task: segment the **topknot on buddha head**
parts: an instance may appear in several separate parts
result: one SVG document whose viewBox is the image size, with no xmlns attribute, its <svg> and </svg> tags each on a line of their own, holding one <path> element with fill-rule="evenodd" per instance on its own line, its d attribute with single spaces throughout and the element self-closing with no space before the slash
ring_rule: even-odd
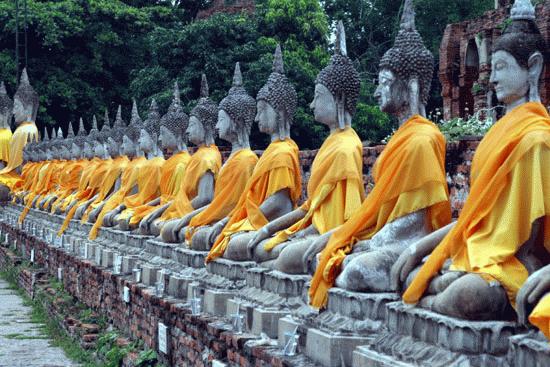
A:
<svg viewBox="0 0 550 367">
<path fill-rule="evenodd" d="M 179 87 L 177 81 L 174 84 L 174 89 L 173 98 L 171 103 L 166 114 L 161 117 L 160 124 L 161 128 L 166 128 L 169 132 L 173 134 L 176 140 L 180 141 L 184 139 L 185 132 L 188 126 L 189 122 L 189 118 L 183 109 L 181 103 Z"/>
<path fill-rule="evenodd" d="M 256 112 L 256 106 L 255 99 L 248 94 L 243 86 L 242 76 L 239 63 L 236 62 L 232 86 L 227 95 L 220 103 L 218 107 L 219 111 L 225 111 L 234 123 L 237 130 L 235 133 L 242 131 L 247 136 L 249 136 Z"/>
<path fill-rule="evenodd" d="M 405 0 L 401 21 L 400 28 L 393 47 L 388 50 L 383 56 L 379 65 L 381 71 L 388 70 L 395 74 L 398 80 L 401 81 L 410 94 L 411 82 L 414 81 L 417 85 L 418 101 L 410 101 L 416 105 L 410 106 L 413 110 L 413 113 L 423 112 L 424 107 L 428 101 L 434 67 L 434 57 L 424 44 L 422 38 L 415 27 L 415 15 L 412 0 Z"/>
<path fill-rule="evenodd" d="M 280 131 L 287 131 L 282 135 L 287 134 L 294 120 L 294 116 L 297 106 L 297 94 L 295 89 L 286 76 L 284 72 L 284 64 L 280 45 L 277 45 L 274 56 L 272 71 L 265 85 L 259 91 L 256 98 L 257 101 L 265 101 L 276 111 L 280 126 Z"/>
<path fill-rule="evenodd" d="M 14 97 L 14 104 L 13 111 L 16 123 L 19 124 L 25 122 L 35 122 L 39 104 L 39 96 L 30 84 L 26 67 L 21 74 L 20 82 Z"/>
</svg>

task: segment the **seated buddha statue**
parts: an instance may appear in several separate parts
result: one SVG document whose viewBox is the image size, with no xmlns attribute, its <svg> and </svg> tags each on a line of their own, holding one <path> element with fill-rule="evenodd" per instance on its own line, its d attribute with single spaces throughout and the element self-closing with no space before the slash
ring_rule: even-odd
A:
<svg viewBox="0 0 550 367">
<path fill-rule="evenodd" d="M 0 172 L 0 184 L 9 188 L 13 186 L 19 177 L 20 167 L 23 162 L 22 152 L 25 145 L 31 141 L 38 141 L 39 137 L 38 130 L 35 123 L 39 102 L 39 96 L 30 84 L 27 73 L 26 68 L 22 72 L 19 85 L 14 96 L 13 109 L 13 114 L 17 128 L 10 139 L 7 164 Z"/>
<path fill-rule="evenodd" d="M 121 106 L 119 105 L 113 127 L 106 132 L 102 137 L 103 147 L 108 158 L 105 163 L 105 167 L 104 174 L 98 174 L 99 178 L 99 188 L 97 194 L 85 202 L 80 204 L 75 214 L 75 218 L 80 220 L 82 224 L 89 222 L 94 223 L 106 200 L 116 191 L 120 188 L 121 175 L 130 161 L 129 157 L 125 155 L 121 148 L 122 146 L 124 133 L 126 126 L 122 119 Z M 137 112 L 137 105 L 134 100 L 132 109 L 138 117 Z M 107 110 L 105 113 L 105 121 L 109 121 Z"/>
<path fill-rule="evenodd" d="M 122 205 L 126 197 L 136 194 L 138 191 L 138 177 L 141 166 L 145 164 L 147 160 L 144 155 L 139 143 L 141 132 L 144 128 L 144 124 L 135 108 L 132 113 L 132 118 L 130 124 L 124 130 L 122 141 L 122 154 L 126 156 L 130 159 L 120 174 L 120 184 L 116 185 L 117 189 L 112 192 L 97 208 L 91 211 L 89 216 L 88 221 L 93 224 L 89 234 L 89 239 L 94 240 L 97 236 L 98 232 L 101 227 L 112 227 L 117 225 L 116 218 L 124 208 Z"/>
<path fill-rule="evenodd" d="M 264 226 L 249 243 L 248 248 L 253 260 L 265 267 L 270 267 L 288 273 L 304 273 L 304 266 L 302 262 L 303 255 L 317 237 L 344 223 L 360 206 L 365 196 L 362 175 L 362 142 L 351 126 L 351 120 L 355 110 L 360 88 L 360 78 L 351 61 L 347 56 L 343 23 L 338 22 L 335 52 L 329 65 L 320 72 L 316 80 L 314 100 L 311 104 L 316 121 L 330 128 L 330 135 L 323 143 L 312 164 L 307 190 L 308 198 L 306 202 L 295 210 L 272 221 Z"/>
<path fill-rule="evenodd" d="M 147 159 L 138 172 L 137 183 L 137 192 L 133 195 L 127 196 L 122 204 L 115 211 L 121 210 L 118 215 L 114 218 L 114 222 L 118 223 L 118 228 L 127 231 L 137 228 L 137 224 L 130 225 L 130 221 L 136 208 L 156 200 L 160 197 L 160 188 L 162 171 L 165 161 L 161 148 L 158 143 L 160 134 L 160 121 L 161 117 L 159 113 L 157 104 L 153 98 L 148 117 L 144 123 L 144 127 L 140 132 L 139 144 L 140 148 Z"/>
<path fill-rule="evenodd" d="M 13 114 L 13 102 L 7 94 L 4 82 L 1 82 L 0 85 L 0 169 L 3 169 L 7 163 L 9 159 L 9 146 L 10 140 L 12 136 L 12 132 L 10 127 Z"/>
<path fill-rule="evenodd" d="M 394 46 L 385 53 L 380 61 L 379 83 L 374 95 L 382 111 L 397 117 L 399 126 L 378 158 L 372 170 L 374 186 L 362 204 L 344 224 L 316 239 L 304 254 L 304 264 L 315 268 L 309 292 L 311 306 L 317 308 L 325 307 L 328 297 L 328 290 L 333 286 L 357 292 L 387 292 L 392 290 L 389 280 L 392 265 L 407 248 L 418 239 L 450 222 L 451 214 L 445 170 L 446 141 L 437 126 L 424 117 L 433 71 L 433 57 L 422 41 L 416 29 L 412 1 L 406 0 L 399 30 Z"/>
<path fill-rule="evenodd" d="M 505 105 L 506 114 L 494 124 L 479 144 L 472 161 L 469 194 L 457 221 L 423 239 L 401 255 L 392 272 L 392 278 L 396 286 L 408 285 L 402 299 L 407 303 L 416 303 L 421 307 L 446 315 L 469 320 L 513 319 L 517 293 L 529 276 L 550 262 L 550 171 L 550 115 L 540 102 L 539 79 L 543 69 L 547 46 L 536 24 L 534 8 L 528 0 L 515 2 L 511 10 L 511 20 L 502 34 L 493 44 L 490 81 L 495 90 L 497 99 Z M 428 255 L 427 259 L 422 265 L 422 259 Z"/>
<path fill-rule="evenodd" d="M 256 112 L 256 104 L 254 98 L 248 95 L 243 86 L 239 63 L 237 63 L 234 74 L 232 86 L 228 94 L 220 103 L 218 107 L 218 120 L 216 127 L 220 138 L 232 144 L 231 154 L 222 167 L 215 182 L 214 196 L 211 203 L 196 209 L 176 221 L 174 225 L 162 230 L 163 240 L 167 242 L 176 242 L 183 243 L 186 239 L 193 250 L 209 250 L 211 243 L 205 240 L 209 237 L 211 224 L 225 218 L 236 205 L 240 195 L 244 190 L 248 180 L 258 159 L 255 153 L 250 149 L 249 136 Z M 167 232 L 170 227 L 171 233 Z"/>
<path fill-rule="evenodd" d="M 527 326 L 528 322 L 537 327 L 550 341 L 550 264 L 546 264 L 544 267 L 532 273 L 522 286 L 517 294 L 516 301 L 516 307 L 518 318 L 518 322 L 522 325 Z"/>
<path fill-rule="evenodd" d="M 208 262 L 222 256 L 232 260 L 241 261 L 250 259 L 247 249 L 248 244 L 260 229 L 268 223 L 292 211 L 301 195 L 301 172 L 298 155 L 298 147 L 290 137 L 290 128 L 292 124 L 296 107 L 297 93 L 284 74 L 282 58 L 278 50 L 275 57 L 274 70 L 270 75 L 266 84 L 261 88 L 256 99 L 257 113 L 255 119 L 261 132 L 269 134 L 271 138 L 271 142 L 259 159 L 233 211 L 225 218 L 212 225 L 208 239 L 209 243 L 213 243 L 206 260 Z"/>
<path fill-rule="evenodd" d="M 215 127 L 217 116 L 217 104 L 210 99 L 206 77 L 203 73 L 201 83 L 200 98 L 197 104 L 190 113 L 189 124 L 186 131 L 189 141 L 195 145 L 197 149 L 189 161 L 186 168 L 182 186 L 178 191 L 173 200 L 155 210 L 143 219 L 151 222 L 149 227 L 150 231 L 148 234 L 156 236 L 160 235 L 165 224 L 170 226 L 176 223 L 166 223 L 172 219 L 181 218 L 186 214 L 211 202 L 214 194 L 214 186 L 221 164 L 221 155 L 215 143 Z M 167 227 L 168 232 L 171 230 Z"/>
<path fill-rule="evenodd" d="M 170 156 L 165 162 L 161 171 L 160 188 L 160 197 L 145 204 L 133 209 L 133 214 L 129 222 L 130 227 L 139 225 L 140 231 L 144 235 L 150 233 L 151 224 L 155 218 L 150 214 L 168 205 L 175 197 L 177 193 L 183 185 L 183 181 L 185 176 L 185 172 L 191 158 L 186 145 L 186 131 L 189 124 L 189 118 L 184 112 L 181 104 L 179 88 L 177 82 L 174 84 L 174 96 L 171 104 L 166 114 L 161 118 L 160 125 L 160 134 L 159 141 L 163 151 L 167 152 Z"/>
<path fill-rule="evenodd" d="M 44 163 L 38 159 L 38 151 L 36 142 L 30 142 L 23 148 L 23 165 L 21 175 L 21 180 L 15 183 L 11 191 L 12 199 L 12 203 L 21 203 L 22 199 L 28 192 L 33 182 L 35 182 L 35 178 L 40 166 Z"/>
</svg>

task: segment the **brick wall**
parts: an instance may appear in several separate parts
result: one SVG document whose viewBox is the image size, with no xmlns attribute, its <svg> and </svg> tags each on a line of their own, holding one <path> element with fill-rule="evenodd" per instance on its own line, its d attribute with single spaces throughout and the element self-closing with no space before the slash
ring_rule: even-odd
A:
<svg viewBox="0 0 550 367">
<path fill-rule="evenodd" d="M 510 7 L 508 0 L 498 9 L 489 11 L 477 19 L 447 25 L 440 46 L 439 78 L 442 85 L 443 109 L 444 118 L 461 117 L 488 106 L 488 99 L 492 99 L 492 103 L 496 103 L 495 99 L 491 97 L 491 88 L 489 84 L 490 69 L 490 56 L 492 45 L 501 33 L 500 25 L 509 17 Z M 536 7 L 537 17 L 537 24 L 548 44 L 550 40 L 550 2 L 546 1 Z M 546 65 L 542 75 L 540 89 L 542 101 L 546 106 L 550 105 L 550 60 L 546 60 Z M 484 61 L 483 52 L 487 52 L 488 57 Z M 475 58 L 477 54 L 478 60 L 477 65 Z M 486 39 L 484 43 L 480 43 L 482 39 Z M 468 113 L 464 109 L 468 107 Z"/>
<path fill-rule="evenodd" d="M 253 13 L 255 9 L 255 2 L 252 0 L 214 0 L 209 8 L 201 11 L 197 15 L 197 19 L 204 19 L 221 12 L 230 14 L 241 13 L 239 12 Z"/>
</svg>

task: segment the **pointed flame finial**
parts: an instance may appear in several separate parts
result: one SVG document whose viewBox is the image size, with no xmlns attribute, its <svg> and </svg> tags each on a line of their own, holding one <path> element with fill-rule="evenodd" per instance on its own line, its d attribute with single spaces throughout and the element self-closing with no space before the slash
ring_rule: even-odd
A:
<svg viewBox="0 0 550 367">
<path fill-rule="evenodd" d="M 73 128 L 72 122 L 69 122 L 68 127 L 68 129 L 67 138 L 71 138 L 75 136 Z"/>
<path fill-rule="evenodd" d="M 202 74 L 201 84 L 200 93 L 200 97 L 203 98 L 208 98 L 209 96 L 209 88 L 207 78 L 205 74 Z"/>
<path fill-rule="evenodd" d="M 20 84 L 25 84 L 30 85 L 30 84 L 27 72 L 27 68 L 25 67 L 22 72 L 20 79 Z"/>
<path fill-rule="evenodd" d="M 406 30 L 411 31 L 415 29 L 415 13 L 413 4 L 413 0 L 405 0 L 403 8 L 403 12 L 402 14 L 400 27 L 402 30 Z"/>
<path fill-rule="evenodd" d="M 90 130 L 98 130 L 98 125 L 95 113 L 93 116 L 92 129 Z"/>
<path fill-rule="evenodd" d="M 277 73 L 284 74 L 284 66 L 282 52 L 280 44 L 277 44 L 274 54 L 273 66 L 272 71 Z"/>
<path fill-rule="evenodd" d="M 233 87 L 241 87 L 242 85 L 242 74 L 240 68 L 240 64 L 238 61 L 235 66 L 234 74 L 233 79 Z"/>
<path fill-rule="evenodd" d="M 513 5 L 511 11 L 511 20 L 536 20 L 535 12 L 535 8 L 530 0 L 516 0 Z"/>
<path fill-rule="evenodd" d="M 342 21 L 340 20 L 337 25 L 336 35 L 335 54 L 338 54 L 343 56 L 347 56 L 347 52 L 346 37 L 344 26 Z"/>
<path fill-rule="evenodd" d="M 0 95 L 7 95 L 7 91 L 4 83 L 3 80 L 0 84 Z"/>
<path fill-rule="evenodd" d="M 83 121 L 82 117 L 80 117 L 79 122 L 78 136 L 83 136 L 87 133 L 86 132 Z"/>
<path fill-rule="evenodd" d="M 105 109 L 103 125 L 107 125 L 110 129 L 110 122 L 108 113 L 108 109 L 107 108 Z"/>
<path fill-rule="evenodd" d="M 63 132 L 61 128 L 62 127 L 58 127 L 57 137 L 61 139 L 63 139 Z"/>
</svg>

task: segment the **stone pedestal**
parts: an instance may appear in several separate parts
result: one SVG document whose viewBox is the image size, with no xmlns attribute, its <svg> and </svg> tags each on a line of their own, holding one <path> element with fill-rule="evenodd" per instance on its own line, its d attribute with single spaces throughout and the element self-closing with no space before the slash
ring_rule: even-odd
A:
<svg viewBox="0 0 550 367">
<path fill-rule="evenodd" d="M 111 250 L 107 249 L 103 249 L 101 255 L 101 266 L 108 268 L 112 267 L 114 262 L 114 252 Z"/>
<path fill-rule="evenodd" d="M 187 248 L 183 246 L 178 246 L 172 250 L 172 260 L 176 261 L 182 265 L 194 268 L 205 268 L 205 259 L 208 254 L 208 251 L 195 251 Z"/>
<path fill-rule="evenodd" d="M 386 329 L 380 332 L 376 339 L 368 343 L 368 348 L 375 353 L 371 353 L 366 359 L 371 359 L 372 363 L 391 360 L 399 363 L 407 363 L 415 365 L 429 365 L 433 367 L 453 366 L 492 367 L 507 366 L 506 357 L 509 350 L 511 337 L 523 330 L 514 323 L 497 321 L 476 322 L 456 319 L 418 308 L 408 306 L 400 302 L 394 302 L 387 305 Z"/>
<path fill-rule="evenodd" d="M 156 284 L 158 275 L 157 273 L 162 269 L 148 265 L 143 265 L 142 268 L 142 283 L 148 286 L 153 286 Z"/>
<path fill-rule="evenodd" d="M 313 328 L 307 330 L 305 355 L 314 361 L 325 367 L 338 366 L 352 366 L 352 356 L 354 349 L 358 346 L 366 343 L 372 338 L 350 335 L 346 336 L 340 335 L 335 335 Z"/>
<path fill-rule="evenodd" d="M 517 335 L 510 337 L 510 348 L 508 352 L 507 360 L 510 366 L 522 366 L 543 367 L 550 366 L 550 345 L 547 339 L 540 333 L 536 332 L 532 332 L 529 334 Z"/>
<path fill-rule="evenodd" d="M 176 275 L 170 275 L 168 282 L 168 294 L 174 298 L 185 299 L 187 295 L 187 287 L 189 283 L 189 279 Z"/>
<path fill-rule="evenodd" d="M 133 269 L 137 267 L 138 263 L 138 256 L 133 255 L 129 255 L 127 256 L 123 256 L 122 259 L 122 266 L 121 270 L 122 274 L 131 274 Z"/>
</svg>

